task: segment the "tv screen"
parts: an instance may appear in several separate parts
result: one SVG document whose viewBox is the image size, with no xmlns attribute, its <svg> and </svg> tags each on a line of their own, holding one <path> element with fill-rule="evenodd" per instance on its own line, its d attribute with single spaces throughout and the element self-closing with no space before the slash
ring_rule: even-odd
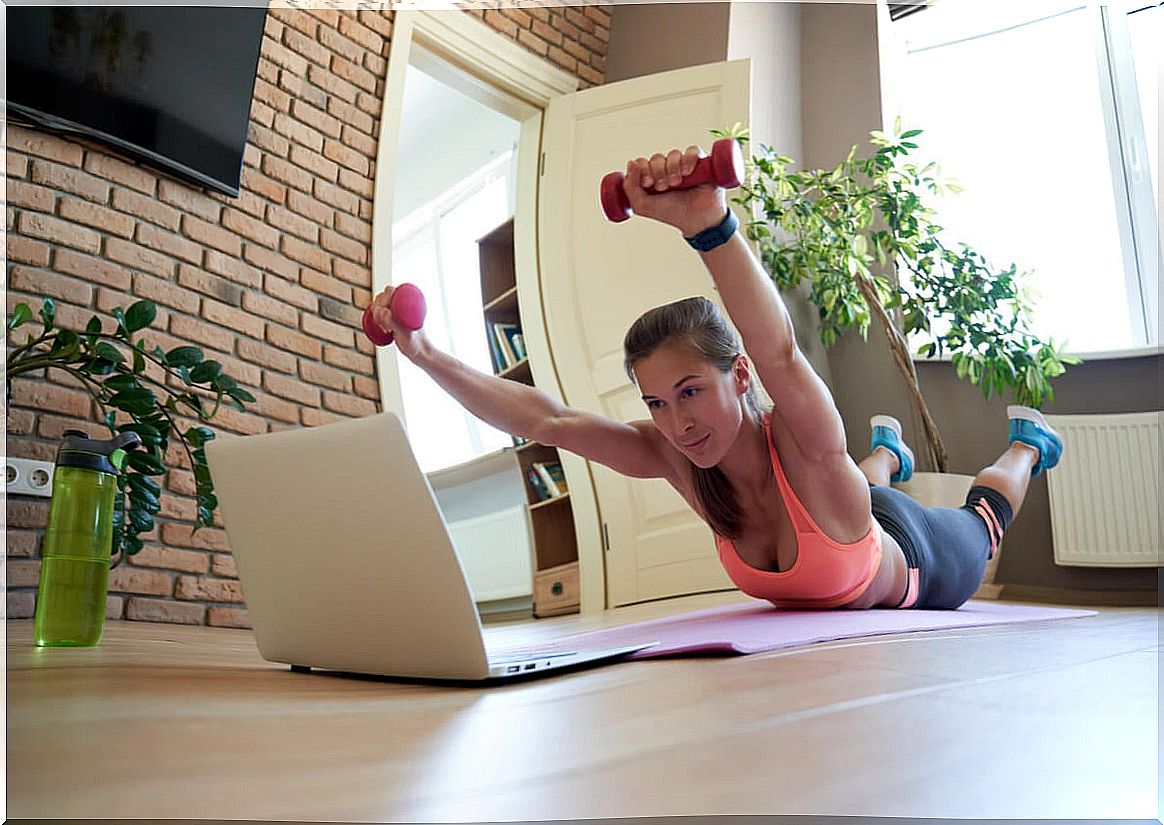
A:
<svg viewBox="0 0 1164 825">
<path fill-rule="evenodd" d="M 166 6 L 64 6 L 40 7 L 7 5 L 7 107 L 10 114 L 51 130 L 94 138 L 194 183 L 237 197 L 266 10 L 265 6 L 225 8 Z"/>
</svg>

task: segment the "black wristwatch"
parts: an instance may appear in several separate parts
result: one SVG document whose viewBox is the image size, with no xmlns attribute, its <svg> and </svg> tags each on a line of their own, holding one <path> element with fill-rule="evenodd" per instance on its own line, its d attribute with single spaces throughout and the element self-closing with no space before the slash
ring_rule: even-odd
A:
<svg viewBox="0 0 1164 825">
<path fill-rule="evenodd" d="M 717 225 L 706 229 L 691 237 L 684 238 L 692 248 L 700 252 L 708 252 L 727 242 L 737 229 L 739 224 L 738 218 L 729 208 L 723 221 Z"/>
</svg>

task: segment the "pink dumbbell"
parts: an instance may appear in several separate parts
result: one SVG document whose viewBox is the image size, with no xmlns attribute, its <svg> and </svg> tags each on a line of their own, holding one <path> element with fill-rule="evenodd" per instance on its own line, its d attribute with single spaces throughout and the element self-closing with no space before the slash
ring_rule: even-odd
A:
<svg viewBox="0 0 1164 825">
<path fill-rule="evenodd" d="M 743 156 L 739 144 L 733 139 L 725 138 L 716 141 L 713 145 L 711 155 L 699 159 L 692 173 L 681 180 L 679 184 L 670 187 L 669 191 L 689 189 L 702 184 L 714 183 L 722 188 L 731 189 L 739 186 L 745 173 Z M 605 215 L 611 222 L 623 222 L 631 216 L 632 210 L 623 188 L 624 172 L 611 172 L 603 177 L 600 187 L 600 200 Z"/>
<path fill-rule="evenodd" d="M 401 283 L 393 293 L 390 306 L 393 315 L 405 329 L 418 330 L 423 326 L 427 309 L 424 295 L 418 287 L 410 283 Z M 365 311 L 362 321 L 363 330 L 368 339 L 377 346 L 387 346 L 394 342 L 394 334 L 384 330 L 373 320 L 370 305 Z"/>
</svg>

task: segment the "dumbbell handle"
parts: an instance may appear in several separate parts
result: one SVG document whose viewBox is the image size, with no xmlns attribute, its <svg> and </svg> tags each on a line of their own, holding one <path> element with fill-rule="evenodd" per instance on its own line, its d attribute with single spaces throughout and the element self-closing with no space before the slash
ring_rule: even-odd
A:
<svg viewBox="0 0 1164 825">
<path fill-rule="evenodd" d="M 669 187 L 670 190 L 684 190 L 708 183 L 718 183 L 711 156 L 705 156 L 698 159 L 692 172 L 688 175 L 682 177 L 679 183 Z"/>
<path fill-rule="evenodd" d="M 404 328 L 415 331 L 423 326 L 427 310 L 425 298 L 421 290 L 412 283 L 402 283 L 393 292 L 390 308 L 394 316 Z M 383 330 L 375 321 L 372 315 L 372 307 L 370 306 L 365 310 L 362 320 L 363 331 L 370 341 L 377 346 L 388 346 L 395 340 L 392 332 Z"/>
</svg>

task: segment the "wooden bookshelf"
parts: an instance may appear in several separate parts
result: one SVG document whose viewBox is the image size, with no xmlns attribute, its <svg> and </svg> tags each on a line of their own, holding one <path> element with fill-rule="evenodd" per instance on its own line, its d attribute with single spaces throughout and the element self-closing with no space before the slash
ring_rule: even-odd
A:
<svg viewBox="0 0 1164 825">
<path fill-rule="evenodd" d="M 527 501 L 526 509 L 533 545 L 533 571 L 534 616 L 544 617 L 578 613 L 580 608 L 579 568 L 573 511 L 561 468 L 561 460 L 556 448 L 526 441 L 513 450 L 526 491 Z M 485 331 L 496 376 L 533 386 L 534 382 L 521 330 L 521 318 L 517 295 L 512 218 L 478 240 Z"/>
</svg>

